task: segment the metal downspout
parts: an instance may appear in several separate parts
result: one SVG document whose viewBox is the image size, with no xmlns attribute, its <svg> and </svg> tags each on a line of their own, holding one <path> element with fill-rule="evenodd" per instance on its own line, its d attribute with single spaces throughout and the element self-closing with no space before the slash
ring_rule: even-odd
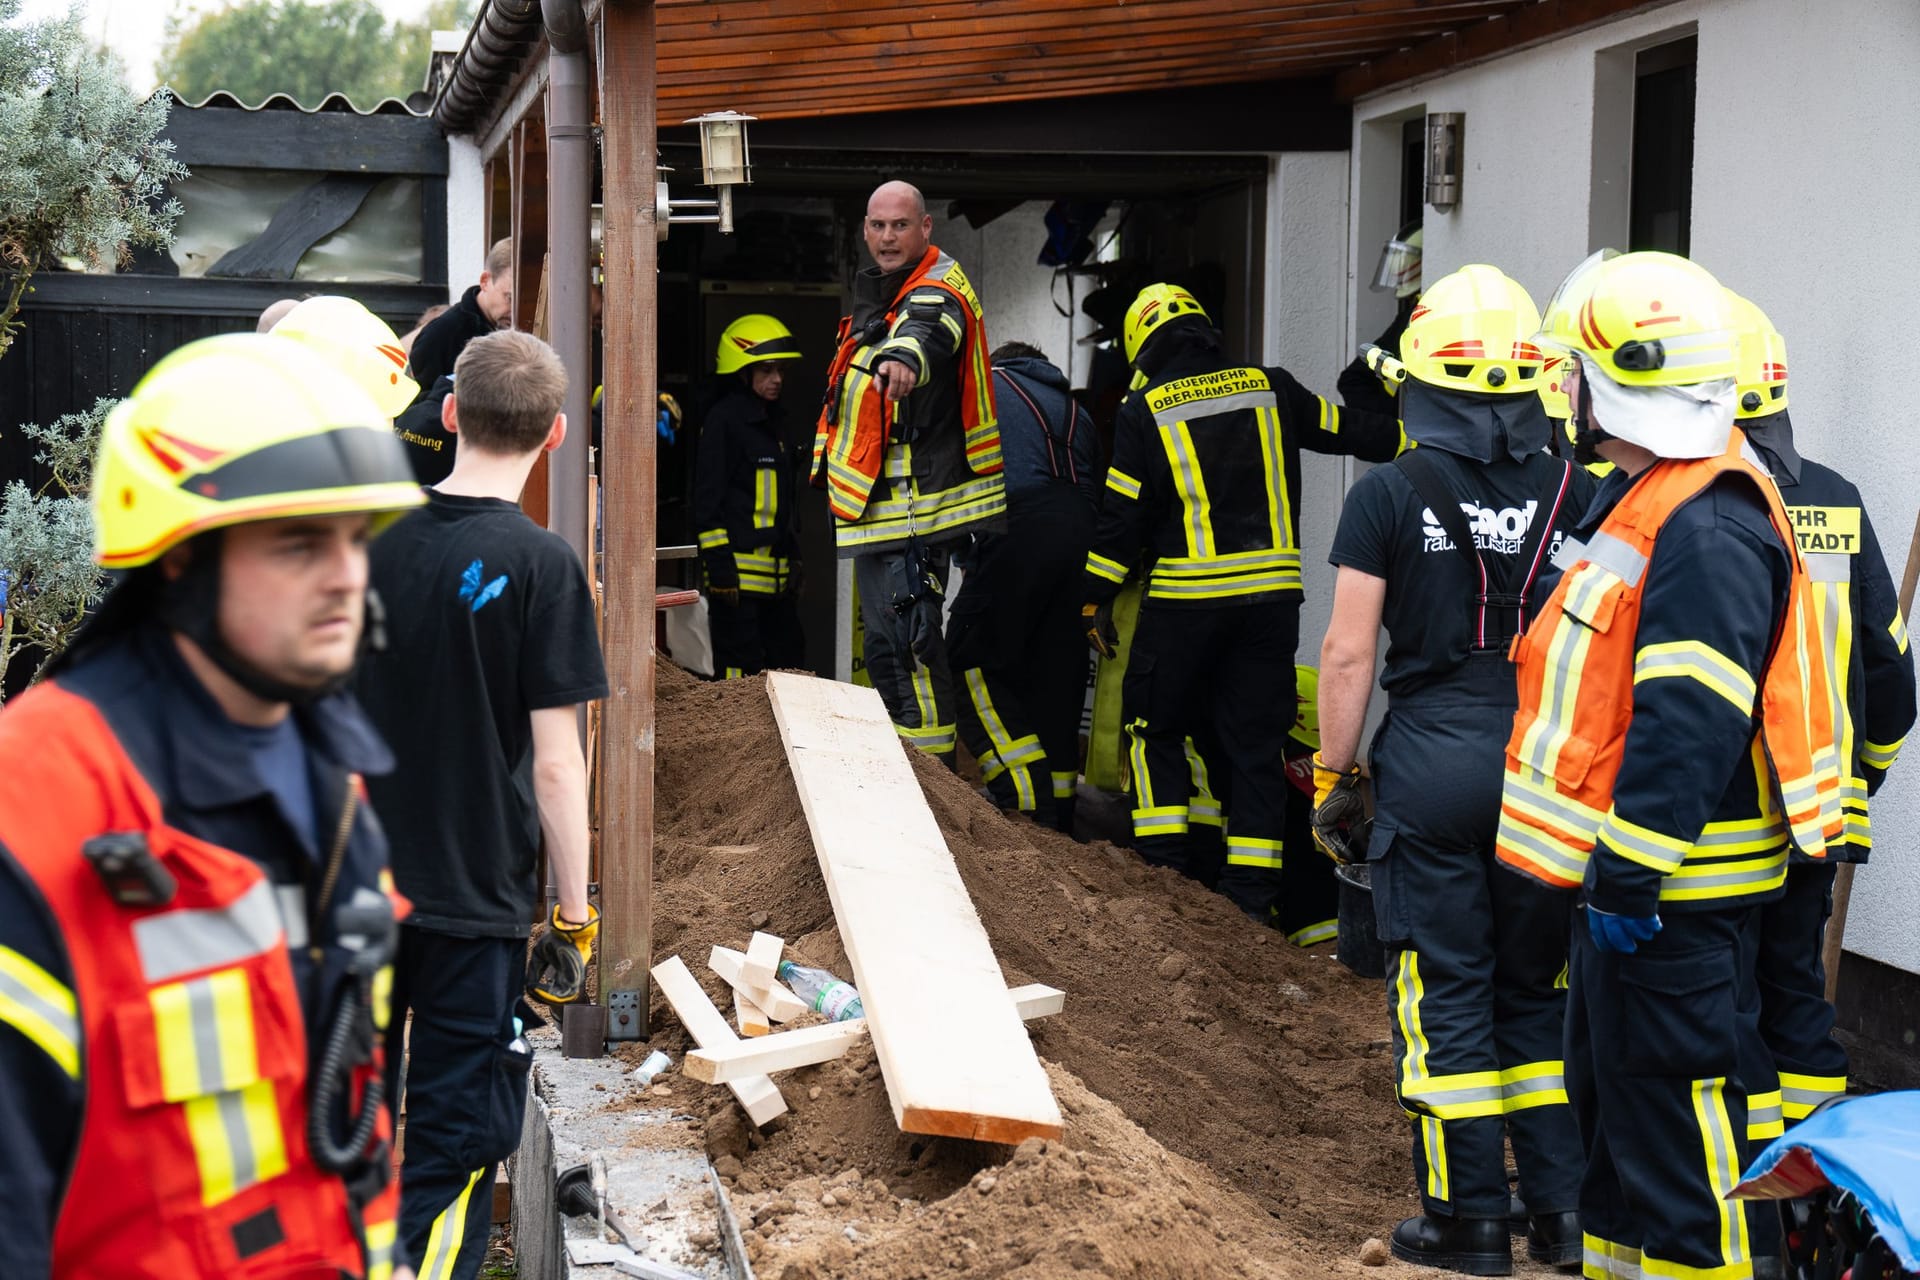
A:
<svg viewBox="0 0 1920 1280">
<path fill-rule="evenodd" d="M 566 439 L 549 461 L 549 523 L 574 549 L 591 575 L 594 566 L 592 532 L 588 525 L 588 487 L 593 365 L 590 305 L 591 196 L 595 158 L 589 97 L 589 35 L 581 0 L 540 0 L 549 49 L 547 121 L 548 151 L 548 252 L 547 277 L 549 338 L 568 372 L 569 383 L 564 405 L 568 426 Z"/>
</svg>

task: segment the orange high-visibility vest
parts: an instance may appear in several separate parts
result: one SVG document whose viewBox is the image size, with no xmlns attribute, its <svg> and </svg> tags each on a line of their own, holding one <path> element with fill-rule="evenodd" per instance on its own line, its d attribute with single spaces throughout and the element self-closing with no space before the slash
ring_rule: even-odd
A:
<svg viewBox="0 0 1920 1280">
<path fill-rule="evenodd" d="M 308 1147 L 308 1045 L 275 889 L 257 863 L 166 824 L 160 802 L 95 706 L 50 681 L 19 696 L 0 719 L 0 754 L 42 765 L 0 776 L 0 840 L 37 887 L 65 939 L 74 983 L 47 1035 L 62 1067 L 83 1079 L 84 1101 L 75 1159 L 54 1228 L 52 1266 L 55 1280 L 121 1277 L 131 1280 L 387 1280 L 393 1269 L 399 1195 L 394 1179 L 356 1209 L 341 1177 L 318 1168 Z M 80 852 L 84 841 L 106 832 L 138 832 L 177 883 L 174 897 L 163 905 L 130 907 L 117 904 Z M 352 1103 L 382 1068 L 377 1040 L 374 1061 L 354 1072 Z M 371 1158 L 383 1162 L 392 1131 L 383 1105 Z M 49 792 L 48 781 L 63 777 L 75 784 Z"/>
<path fill-rule="evenodd" d="M 836 354 L 828 372 L 828 394 L 817 422 L 810 472 L 814 485 L 826 489 L 832 514 L 841 522 L 857 522 L 866 511 L 873 488 L 881 472 L 891 429 L 891 414 L 881 386 L 868 371 L 853 367 L 862 346 L 861 335 L 853 332 L 851 317 L 843 317 L 838 330 Z M 967 468 L 976 476 L 996 475 L 1003 469 L 982 305 L 957 261 L 932 245 L 901 285 L 883 317 L 889 335 L 907 299 L 916 289 L 934 289 L 960 300 L 964 331 L 957 359 L 958 392 Z M 938 520 L 929 523 L 928 531 L 937 531 Z"/>
<path fill-rule="evenodd" d="M 1578 888 L 1596 842 L 1604 833 L 1610 849 L 1664 873 L 1662 900 L 1710 900 L 1763 891 L 1781 882 L 1788 844 L 1817 859 L 1842 831 L 1839 780 L 1826 676 L 1809 581 L 1778 491 L 1769 478 L 1744 456 L 1744 439 L 1737 434 L 1727 454 L 1712 459 L 1660 461 L 1628 491 L 1587 544 L 1562 553 L 1572 562 L 1543 610 L 1542 621 L 1514 642 L 1520 703 L 1508 749 L 1496 856 L 1505 864 L 1559 888 Z M 1612 794 L 1633 709 L 1635 675 L 1662 665 L 1684 665 L 1737 690 L 1746 675 L 1716 670 L 1726 659 L 1702 645 L 1700 653 L 1641 650 L 1636 639 L 1647 570 L 1659 532 L 1678 508 L 1727 473 L 1747 478 L 1765 496 L 1771 520 L 1793 563 L 1788 606 L 1756 697 L 1755 763 L 1766 770 L 1761 814 L 1751 821 L 1713 822 L 1690 840 L 1621 822 L 1612 812 Z"/>
</svg>

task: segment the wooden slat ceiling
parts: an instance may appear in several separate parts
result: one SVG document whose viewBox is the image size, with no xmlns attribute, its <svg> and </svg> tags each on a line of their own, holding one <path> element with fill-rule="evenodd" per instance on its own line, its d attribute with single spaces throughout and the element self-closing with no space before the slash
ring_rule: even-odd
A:
<svg viewBox="0 0 1920 1280">
<path fill-rule="evenodd" d="M 1332 74 L 1527 9 L 1534 0 L 931 0 L 892 8 L 870 0 L 657 0 L 660 117 L 665 122 L 729 108 L 769 119 L 1023 100 Z"/>
</svg>

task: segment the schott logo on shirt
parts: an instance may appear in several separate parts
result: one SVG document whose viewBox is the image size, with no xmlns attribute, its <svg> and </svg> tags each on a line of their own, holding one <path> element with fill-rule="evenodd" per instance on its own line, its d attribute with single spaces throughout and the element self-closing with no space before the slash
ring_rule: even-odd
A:
<svg viewBox="0 0 1920 1280">
<path fill-rule="evenodd" d="M 1463 501 L 1458 505 L 1466 517 L 1477 549 L 1505 554 L 1519 554 L 1537 510 L 1538 502 L 1530 499 L 1523 508 L 1482 508 L 1472 501 Z M 1454 544 L 1440 525 L 1431 508 L 1422 508 L 1424 551 L 1454 550 Z"/>
</svg>

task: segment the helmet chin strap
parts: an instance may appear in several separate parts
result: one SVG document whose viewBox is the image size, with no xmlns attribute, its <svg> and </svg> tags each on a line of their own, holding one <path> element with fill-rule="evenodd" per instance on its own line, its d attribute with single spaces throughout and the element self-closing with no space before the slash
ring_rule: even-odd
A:
<svg viewBox="0 0 1920 1280">
<path fill-rule="evenodd" d="M 295 684 L 274 678 L 248 662 L 227 643 L 218 625 L 220 593 L 220 532 L 216 530 L 196 538 L 184 573 L 163 586 L 157 612 L 164 625 L 190 638 L 222 671 L 250 693 L 267 702 L 307 706 L 343 689 L 351 679 L 352 670 L 317 684 Z"/>
<path fill-rule="evenodd" d="M 1590 466 L 1603 460 L 1597 449 L 1598 443 L 1612 438 L 1604 430 L 1593 424 L 1591 416 L 1592 404 L 1590 390 L 1586 381 L 1583 377 L 1578 383 L 1578 398 L 1572 405 L 1574 432 L 1574 461 L 1583 466 Z"/>
</svg>

